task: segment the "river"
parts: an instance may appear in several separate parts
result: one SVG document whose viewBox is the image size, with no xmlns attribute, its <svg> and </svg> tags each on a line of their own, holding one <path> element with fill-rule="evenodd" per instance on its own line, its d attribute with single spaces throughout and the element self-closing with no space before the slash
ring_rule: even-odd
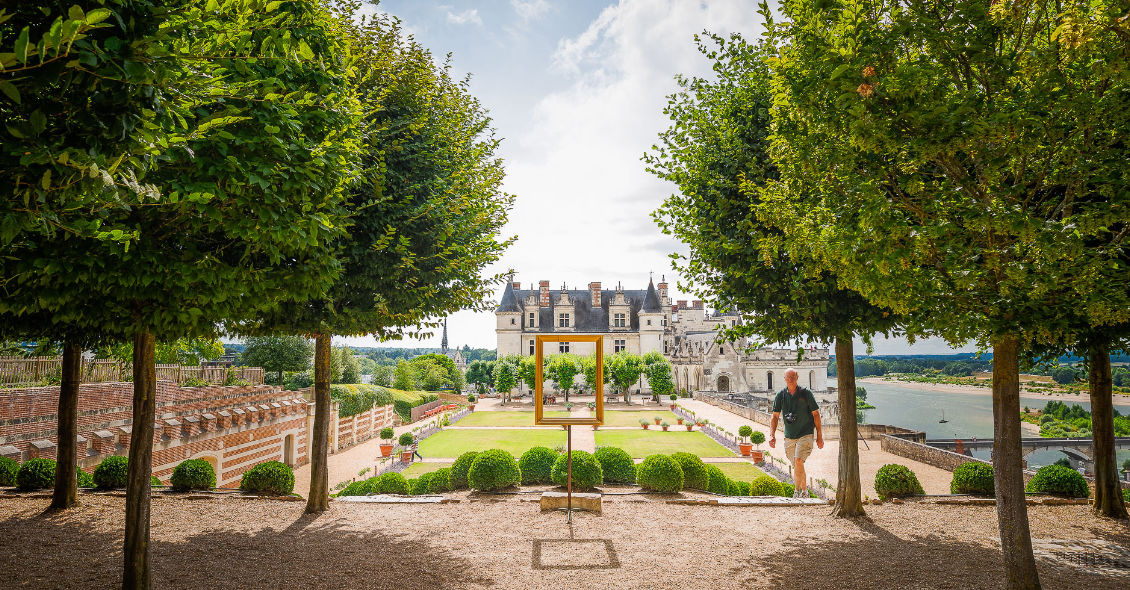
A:
<svg viewBox="0 0 1130 590">
<path fill-rule="evenodd" d="M 894 383 L 860 383 L 867 390 L 867 401 L 877 408 L 864 411 L 863 423 L 887 424 L 925 431 L 928 439 L 937 438 L 993 438 L 992 396 L 950 392 L 913 389 Z M 1057 451 L 1038 451 L 1029 456 L 1029 464 L 1034 467 L 1051 463 L 1064 455 Z M 1047 401 L 1021 396 L 1021 407 L 1043 408 Z M 1118 451 L 1119 468 L 1130 455 L 1130 450 Z M 1116 404 L 1115 408 L 1123 415 L 1130 414 L 1130 405 Z M 1089 411 L 1091 405 L 1085 401 L 1075 402 L 1066 398 L 1063 402 L 1078 404 Z M 988 459 L 988 450 L 975 455 Z M 947 423 L 939 423 L 943 410 Z M 1038 436 L 1026 432 L 1024 436 Z"/>
</svg>

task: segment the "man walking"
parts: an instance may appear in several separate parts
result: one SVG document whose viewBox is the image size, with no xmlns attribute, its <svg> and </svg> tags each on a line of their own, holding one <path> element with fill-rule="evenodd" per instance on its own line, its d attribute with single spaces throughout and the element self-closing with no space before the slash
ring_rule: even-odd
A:
<svg viewBox="0 0 1130 590">
<path fill-rule="evenodd" d="M 777 393 L 774 403 L 769 446 L 775 448 L 777 424 L 783 413 L 784 422 L 785 452 L 788 459 L 792 461 L 795 486 L 793 498 L 809 497 L 806 487 L 807 480 L 804 468 L 804 462 L 812 451 L 814 430 L 817 448 L 823 448 L 822 431 L 817 404 L 812 392 L 806 388 L 798 386 L 798 372 L 790 368 L 785 371 L 784 376 L 786 387 Z"/>
</svg>

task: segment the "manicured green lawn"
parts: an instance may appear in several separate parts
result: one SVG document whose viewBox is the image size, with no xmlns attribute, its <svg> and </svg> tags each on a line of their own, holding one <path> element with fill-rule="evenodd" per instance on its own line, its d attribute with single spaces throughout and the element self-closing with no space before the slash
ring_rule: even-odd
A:
<svg viewBox="0 0 1130 590">
<path fill-rule="evenodd" d="M 489 429 L 480 430 L 460 429 L 447 429 L 419 442 L 419 453 L 425 457 L 445 457 L 456 458 L 467 451 L 482 451 L 495 448 L 506 450 L 517 457 L 530 448 L 536 446 L 554 447 L 560 445 L 565 445 L 565 431 L 557 429 Z"/>
<path fill-rule="evenodd" d="M 621 410 L 611 411 L 605 411 L 604 416 L 605 426 L 630 426 L 639 427 L 639 420 L 642 418 L 646 419 L 654 426 L 654 418 L 658 417 L 668 422 L 673 428 L 677 425 L 677 417 L 670 410 L 656 408 L 652 410 L 636 411 Z"/>
<path fill-rule="evenodd" d="M 534 426 L 534 412 L 530 411 L 484 411 L 475 412 L 452 425 L 454 426 Z M 570 413 L 563 411 L 546 411 L 545 417 L 566 417 Z"/>
<path fill-rule="evenodd" d="M 653 454 L 669 454 L 682 451 L 687 452 L 703 457 L 724 457 L 735 456 L 730 451 L 701 432 L 646 430 L 601 430 L 594 433 L 597 446 L 613 446 L 621 448 L 634 458 L 641 458 Z"/>
<path fill-rule="evenodd" d="M 710 463 L 717 467 L 728 477 L 735 480 L 748 483 L 757 477 L 765 473 L 752 464 L 747 462 L 735 463 L 728 462 L 726 463 Z"/>
<path fill-rule="evenodd" d="M 436 462 L 423 463 L 421 462 L 414 462 L 405 470 L 401 473 L 407 478 L 415 478 L 426 473 L 433 472 L 446 467 L 451 467 L 453 463 L 443 462 L 444 463 Z"/>
</svg>

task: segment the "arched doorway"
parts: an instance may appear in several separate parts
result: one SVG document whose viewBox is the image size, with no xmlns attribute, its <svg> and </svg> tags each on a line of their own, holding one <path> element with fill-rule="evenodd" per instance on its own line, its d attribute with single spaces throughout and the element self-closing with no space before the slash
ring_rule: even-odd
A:
<svg viewBox="0 0 1130 590">
<path fill-rule="evenodd" d="M 717 392 L 730 392 L 730 385 L 729 376 L 723 375 L 718 377 L 717 384 Z"/>
<path fill-rule="evenodd" d="M 773 378 L 773 374 L 771 371 L 767 373 L 767 389 L 771 392 L 774 388 Z"/>
<path fill-rule="evenodd" d="M 285 435 L 283 446 L 283 461 L 286 465 L 294 467 L 294 456 L 295 451 L 294 446 L 294 434 Z"/>
</svg>

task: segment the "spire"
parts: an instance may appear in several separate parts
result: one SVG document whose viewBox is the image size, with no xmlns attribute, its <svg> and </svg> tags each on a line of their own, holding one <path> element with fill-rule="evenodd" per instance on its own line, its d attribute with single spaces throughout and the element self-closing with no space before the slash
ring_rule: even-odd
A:
<svg viewBox="0 0 1130 590">
<path fill-rule="evenodd" d="M 521 310 L 518 304 L 513 285 L 508 283 L 504 291 L 500 304 L 495 311 L 496 313 L 503 312 L 520 312 Z"/>
<path fill-rule="evenodd" d="M 447 321 L 445 317 L 443 327 L 443 333 L 441 343 L 441 347 L 442 353 L 446 355 L 448 351 Z"/>
<path fill-rule="evenodd" d="M 658 295 L 653 282 L 649 279 L 649 284 L 642 306 L 641 312 L 648 313 L 662 311 Z"/>
</svg>

